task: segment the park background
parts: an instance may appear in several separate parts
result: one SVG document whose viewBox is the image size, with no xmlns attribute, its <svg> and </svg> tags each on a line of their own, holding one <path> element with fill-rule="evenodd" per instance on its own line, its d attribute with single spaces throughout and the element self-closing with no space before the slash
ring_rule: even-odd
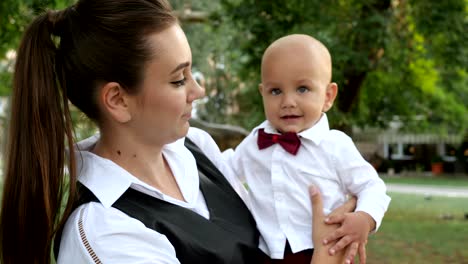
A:
<svg viewBox="0 0 468 264">
<path fill-rule="evenodd" d="M 261 100 L 258 91 L 260 61 L 263 50 L 276 38 L 292 33 L 304 33 L 316 37 L 329 48 L 333 59 L 333 80 L 338 83 L 339 93 L 335 105 L 328 114 L 331 127 L 342 130 L 353 137 L 361 152 L 378 170 L 381 176 L 389 185 L 436 186 L 441 190 L 453 186 L 468 191 L 468 0 L 289 0 L 285 1 L 221 0 L 170 0 L 192 47 L 194 75 L 206 89 L 207 96 L 197 102 L 193 124 L 204 128 L 214 136 L 222 148 L 233 146 L 253 127 L 264 119 Z M 369 263 L 468 263 L 468 196 L 451 195 L 405 193 L 389 192 L 393 200 L 379 232 L 370 238 L 368 248 Z M 0 145 L 4 148 L 9 116 L 8 104 L 16 52 L 22 33 L 35 14 L 45 9 L 60 9 L 75 1 L 68 0 L 1 0 L 0 6 Z M 94 125 L 79 112 L 73 111 L 77 140 L 97 132 Z"/>
</svg>

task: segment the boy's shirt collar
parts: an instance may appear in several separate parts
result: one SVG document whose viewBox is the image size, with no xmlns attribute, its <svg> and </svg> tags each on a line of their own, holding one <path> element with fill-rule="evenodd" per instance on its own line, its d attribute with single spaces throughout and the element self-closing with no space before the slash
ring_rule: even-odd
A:
<svg viewBox="0 0 468 264">
<path fill-rule="evenodd" d="M 301 137 L 308 140 L 310 140 L 317 145 L 324 139 L 327 133 L 330 129 L 327 117 L 325 113 L 322 113 L 321 117 L 318 122 L 311 127 L 297 134 Z M 258 130 L 263 128 L 266 133 L 275 134 L 280 134 L 277 129 L 273 127 L 271 123 L 267 120 L 266 120 L 254 129 L 254 132 L 256 135 Z"/>
</svg>

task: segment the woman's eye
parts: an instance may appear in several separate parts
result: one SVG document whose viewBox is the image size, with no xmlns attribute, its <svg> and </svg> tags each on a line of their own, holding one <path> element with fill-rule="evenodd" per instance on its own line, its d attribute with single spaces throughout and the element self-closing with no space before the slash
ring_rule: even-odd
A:
<svg viewBox="0 0 468 264">
<path fill-rule="evenodd" d="M 184 77 L 183 79 L 176 81 L 170 83 L 174 85 L 177 87 L 184 86 L 186 82 L 186 78 Z"/>
<path fill-rule="evenodd" d="M 301 86 L 297 88 L 297 91 L 300 93 L 305 93 L 309 91 L 309 88 L 308 88 L 304 86 Z"/>
<path fill-rule="evenodd" d="M 273 95 L 277 95 L 281 94 L 281 90 L 277 88 L 274 88 L 270 90 L 270 93 Z"/>
</svg>

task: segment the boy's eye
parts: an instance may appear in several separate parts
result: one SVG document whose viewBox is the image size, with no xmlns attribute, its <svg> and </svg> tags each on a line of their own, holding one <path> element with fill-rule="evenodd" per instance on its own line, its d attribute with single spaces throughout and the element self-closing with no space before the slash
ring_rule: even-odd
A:
<svg viewBox="0 0 468 264">
<path fill-rule="evenodd" d="M 297 88 L 297 91 L 300 93 L 305 93 L 309 91 L 309 88 L 308 88 L 304 86 L 301 86 Z"/>
<path fill-rule="evenodd" d="M 186 78 L 184 77 L 183 79 L 176 81 L 170 83 L 174 85 L 177 87 L 184 86 L 186 82 Z"/>
<path fill-rule="evenodd" d="M 273 95 L 277 95 L 281 94 L 281 90 L 277 88 L 274 88 L 270 90 L 270 93 Z"/>
</svg>

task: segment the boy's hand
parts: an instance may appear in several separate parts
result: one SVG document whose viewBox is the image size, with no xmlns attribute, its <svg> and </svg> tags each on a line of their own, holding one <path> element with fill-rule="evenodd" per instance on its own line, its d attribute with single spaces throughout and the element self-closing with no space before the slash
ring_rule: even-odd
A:
<svg viewBox="0 0 468 264">
<path fill-rule="evenodd" d="M 341 223 L 341 227 L 337 229 L 329 235 L 323 240 L 323 244 L 328 244 L 339 239 L 337 243 L 330 248 L 329 253 L 332 255 L 341 250 L 350 244 L 352 244 L 348 249 L 347 256 L 347 260 L 352 260 L 356 254 L 356 251 L 359 250 L 359 252 L 361 263 L 365 263 L 366 259 L 365 252 L 365 245 L 366 245 L 369 232 L 375 228 L 375 222 L 369 214 L 360 211 L 358 212 L 348 213 L 329 216 L 325 221 L 328 224 L 336 224 Z M 358 247 L 355 243 L 358 243 Z"/>
<path fill-rule="evenodd" d="M 359 258 L 362 264 L 366 264 L 366 249 L 364 243 L 352 242 L 346 249 L 346 254 L 345 252 L 346 259 L 346 263 L 352 263 L 359 250 Z M 355 210 L 357 202 L 357 198 L 354 196 L 353 196 L 345 202 L 345 203 L 334 210 L 326 217 L 328 218 L 335 219 L 339 216 L 341 216 L 347 213 L 353 212 Z"/>
</svg>

